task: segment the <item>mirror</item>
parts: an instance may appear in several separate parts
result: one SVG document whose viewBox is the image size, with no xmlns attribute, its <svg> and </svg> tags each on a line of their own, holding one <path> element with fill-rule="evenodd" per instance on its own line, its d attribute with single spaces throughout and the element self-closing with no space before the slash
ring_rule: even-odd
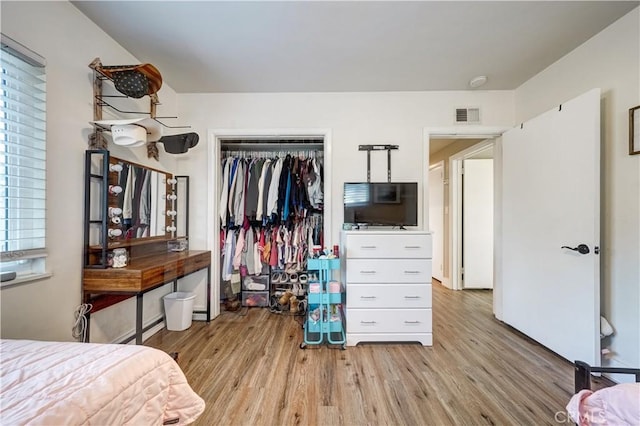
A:
<svg viewBox="0 0 640 426">
<path fill-rule="evenodd" d="M 109 163 L 108 196 L 107 213 L 109 225 L 109 241 L 114 242 L 142 238 L 171 236 L 171 215 L 173 211 L 170 207 L 173 202 L 174 193 L 168 191 L 168 181 L 172 178 L 171 174 L 110 156 Z"/>
</svg>

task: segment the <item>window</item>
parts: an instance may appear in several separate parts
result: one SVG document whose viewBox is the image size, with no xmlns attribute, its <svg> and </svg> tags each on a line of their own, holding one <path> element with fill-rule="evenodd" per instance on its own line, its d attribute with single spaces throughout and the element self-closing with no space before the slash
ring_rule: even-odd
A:
<svg viewBox="0 0 640 426">
<path fill-rule="evenodd" d="M 0 249 L 2 272 L 2 286 L 46 276 L 45 261 L 46 189 L 46 93 L 45 62 L 43 58 L 3 34 L 1 38 L 2 46 L 0 62 Z"/>
</svg>

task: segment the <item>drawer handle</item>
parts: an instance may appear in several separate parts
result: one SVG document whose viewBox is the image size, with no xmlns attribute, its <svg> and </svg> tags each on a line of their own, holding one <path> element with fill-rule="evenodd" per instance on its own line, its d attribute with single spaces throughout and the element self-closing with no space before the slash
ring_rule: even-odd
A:
<svg viewBox="0 0 640 426">
<path fill-rule="evenodd" d="M 405 270 L 404 273 L 407 274 L 420 274 L 420 271 L 409 271 Z"/>
<path fill-rule="evenodd" d="M 422 297 L 420 296 L 404 296 L 405 299 L 419 299 Z"/>
<path fill-rule="evenodd" d="M 376 272 L 375 270 L 372 270 L 368 271 L 360 271 L 361 274 L 375 274 Z"/>
<path fill-rule="evenodd" d="M 420 321 L 406 321 L 405 319 L 404 323 L 407 324 L 420 324 Z"/>
<path fill-rule="evenodd" d="M 374 245 L 370 245 L 372 246 L 361 246 L 361 249 L 375 249 L 378 247 Z"/>
<path fill-rule="evenodd" d="M 420 246 L 405 246 L 405 249 L 419 249 L 422 247 Z"/>
<path fill-rule="evenodd" d="M 370 325 L 376 324 L 376 321 L 365 321 L 361 320 L 361 324 L 372 324 Z"/>
<path fill-rule="evenodd" d="M 359 298 L 364 299 L 375 299 L 378 297 L 374 296 L 362 296 Z"/>
</svg>

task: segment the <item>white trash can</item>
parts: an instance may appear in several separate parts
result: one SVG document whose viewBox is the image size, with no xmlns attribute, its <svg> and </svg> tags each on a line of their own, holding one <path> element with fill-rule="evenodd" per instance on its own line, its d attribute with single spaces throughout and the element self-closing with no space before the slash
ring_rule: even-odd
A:
<svg viewBox="0 0 640 426">
<path fill-rule="evenodd" d="M 195 294 L 188 292 L 175 292 L 167 294 L 163 297 L 166 317 L 166 329 L 172 331 L 182 331 L 188 329 L 192 323 L 193 309 Z"/>
</svg>

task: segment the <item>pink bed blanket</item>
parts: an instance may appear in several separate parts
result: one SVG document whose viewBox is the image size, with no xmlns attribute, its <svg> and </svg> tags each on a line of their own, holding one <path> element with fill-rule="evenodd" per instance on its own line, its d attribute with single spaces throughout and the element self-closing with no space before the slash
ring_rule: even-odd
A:
<svg viewBox="0 0 640 426">
<path fill-rule="evenodd" d="M 85 425 L 142 425 L 187 424 L 192 422 L 203 412 L 205 403 L 191 388 L 177 363 L 166 353 L 149 347 L 128 345 L 30 341 L 24 340 L 0 340 L 0 425 Z"/>
<path fill-rule="evenodd" d="M 626 425 L 635 426 L 640 425 L 640 383 L 625 383 L 601 389 L 597 391 L 583 390 L 573 396 L 566 407 L 573 421 L 580 426 L 600 425 L 605 426 L 622 426 Z"/>
</svg>

